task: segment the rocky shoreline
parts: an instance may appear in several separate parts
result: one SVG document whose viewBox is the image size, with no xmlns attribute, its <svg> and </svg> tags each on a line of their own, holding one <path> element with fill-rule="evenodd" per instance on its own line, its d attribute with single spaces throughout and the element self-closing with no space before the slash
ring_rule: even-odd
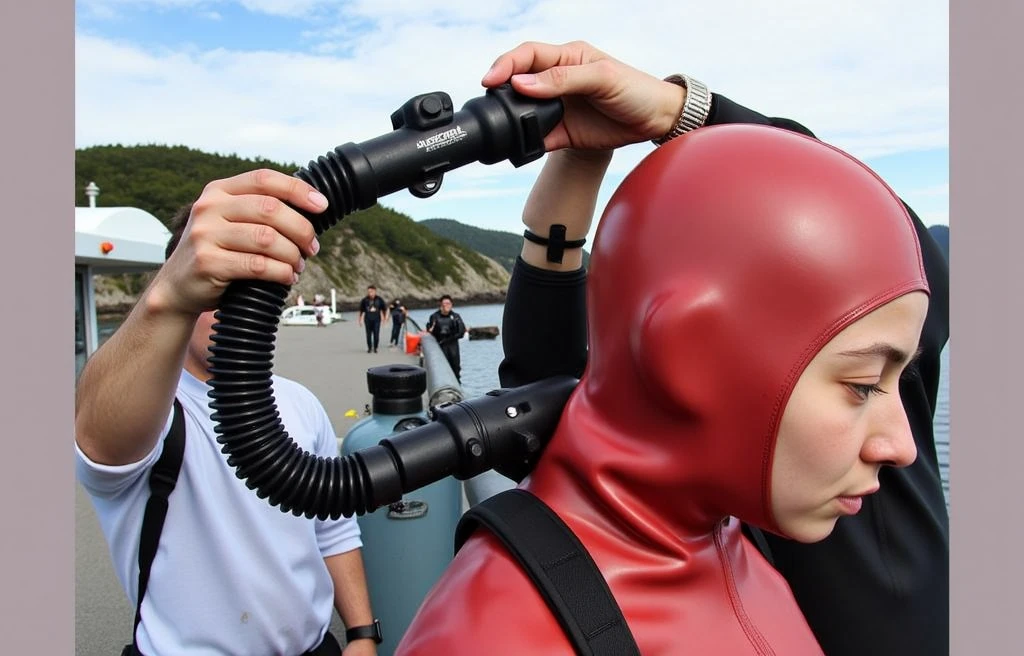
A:
<svg viewBox="0 0 1024 656">
<path fill-rule="evenodd" d="M 355 238 L 346 242 L 350 252 L 342 253 L 340 245 L 329 246 L 315 258 L 307 259 L 307 267 L 296 284 L 291 287 L 285 305 L 295 305 L 300 294 L 308 304 L 319 294 L 330 303 L 331 289 L 335 290 L 337 311 L 348 312 L 357 310 L 368 285 L 375 285 L 380 296 L 389 304 L 397 298 L 409 309 L 437 308 L 441 294 L 451 294 L 456 306 L 504 303 L 510 273 L 492 259 L 481 255 L 483 263 L 471 264 L 453 249 L 446 253 L 457 274 L 442 280 L 431 280 L 416 276 L 408 266 L 397 261 L 388 253 L 375 250 Z M 126 315 L 136 303 L 155 274 L 149 273 L 114 276 L 95 276 L 95 304 L 99 320 L 115 320 Z"/>
<path fill-rule="evenodd" d="M 97 317 L 99 321 L 115 321 L 124 318 L 131 311 L 138 299 L 128 297 L 121 293 L 117 299 L 109 302 L 103 302 L 97 297 Z M 452 294 L 458 307 L 462 306 L 492 304 L 500 304 L 505 302 L 507 294 L 503 291 L 497 292 L 481 292 L 465 294 L 459 294 L 457 290 Z M 407 309 L 427 309 L 436 308 L 439 300 L 432 298 L 425 298 L 415 295 L 404 296 L 399 298 Z M 353 312 L 358 310 L 360 299 L 343 299 L 339 297 L 336 304 L 338 312 Z M 286 306 L 294 305 L 296 295 L 293 290 L 287 299 Z M 393 298 L 384 297 L 387 302 L 392 302 Z M 310 303 L 312 298 L 307 296 L 306 303 Z"/>
</svg>

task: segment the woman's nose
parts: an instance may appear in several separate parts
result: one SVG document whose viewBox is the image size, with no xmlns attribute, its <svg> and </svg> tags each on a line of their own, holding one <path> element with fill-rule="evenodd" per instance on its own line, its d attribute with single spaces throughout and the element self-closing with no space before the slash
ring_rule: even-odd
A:
<svg viewBox="0 0 1024 656">
<path fill-rule="evenodd" d="M 904 467 L 913 463 L 917 455 L 917 450 L 906 412 L 897 393 L 876 400 L 885 400 L 885 405 L 880 407 L 876 421 L 862 451 L 862 459 L 870 463 Z"/>
</svg>

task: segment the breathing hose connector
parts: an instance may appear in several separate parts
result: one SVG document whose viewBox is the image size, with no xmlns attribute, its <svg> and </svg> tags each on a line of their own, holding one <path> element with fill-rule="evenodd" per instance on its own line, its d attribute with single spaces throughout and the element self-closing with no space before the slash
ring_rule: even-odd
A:
<svg viewBox="0 0 1024 656">
<path fill-rule="evenodd" d="M 561 375 L 516 388 L 495 390 L 475 399 L 446 404 L 431 409 L 431 423 L 397 433 L 381 440 L 378 445 L 362 449 L 351 454 L 352 463 L 365 472 L 369 487 L 365 507 L 353 509 L 359 515 L 400 500 L 403 495 L 449 476 L 463 481 L 492 468 L 510 477 L 530 469 L 540 454 L 547 437 L 554 432 L 565 404 L 578 382 L 575 378 Z"/>
<path fill-rule="evenodd" d="M 451 474 L 479 473 L 478 467 L 521 468 L 528 457 L 494 436 L 494 430 L 479 421 L 495 413 L 478 413 L 479 403 L 438 410 L 438 420 L 384 444 L 340 458 L 326 459 L 306 452 L 287 435 L 277 411 L 271 383 L 274 339 L 290 286 L 263 281 L 247 280 L 231 282 L 221 297 L 215 317 L 209 360 L 212 419 L 228 463 L 249 488 L 283 511 L 322 519 L 364 513 L 401 498 L 401 491 L 410 491 Z M 327 197 L 330 205 L 321 215 L 301 211 L 319 236 L 349 213 L 372 206 L 380 197 L 405 188 L 418 197 L 430 196 L 439 189 L 445 172 L 476 161 L 490 165 L 507 159 L 517 168 L 544 154 L 543 138 L 562 118 L 561 100 L 532 100 L 503 85 L 467 102 L 459 112 L 453 112 L 451 98 L 444 92 L 425 93 L 409 100 L 391 116 L 393 131 L 358 144 L 345 143 L 295 173 Z M 535 441 L 514 435 L 529 435 L 542 440 L 548 431 L 497 431 L 533 445 Z M 488 439 L 468 437 L 470 426 Z"/>
<path fill-rule="evenodd" d="M 303 213 L 319 234 L 353 211 L 370 207 L 382 196 L 404 189 L 419 197 L 431 196 L 440 188 L 444 173 L 473 162 L 492 164 L 508 160 L 517 168 L 544 155 L 543 137 L 561 120 L 562 106 L 559 100 L 537 101 L 518 94 L 507 84 L 487 91 L 484 95 L 467 102 L 459 112 L 453 113 L 451 97 L 445 92 L 433 92 L 413 97 L 391 115 L 393 131 L 358 144 L 346 143 L 312 162 L 295 174 L 326 195 L 330 206 L 321 214 Z"/>
</svg>

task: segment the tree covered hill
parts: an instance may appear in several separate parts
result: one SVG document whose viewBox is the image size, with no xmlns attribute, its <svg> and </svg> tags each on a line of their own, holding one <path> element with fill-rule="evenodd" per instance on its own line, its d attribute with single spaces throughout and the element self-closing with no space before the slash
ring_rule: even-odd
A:
<svg viewBox="0 0 1024 656">
<path fill-rule="evenodd" d="M 293 288 L 293 296 L 300 293 L 307 298 L 336 289 L 343 307 L 351 307 L 364 295 L 366 285 L 375 284 L 386 299 L 398 297 L 412 307 L 434 305 L 439 294 L 450 293 L 462 303 L 499 301 L 503 299 L 509 273 L 498 263 L 453 240 L 438 235 L 406 216 L 379 204 L 348 216 L 320 237 L 322 252 L 309 260 L 307 269 Z M 108 145 L 76 150 L 76 206 L 88 206 L 84 190 L 91 180 L 101 188 L 97 206 L 133 206 L 149 212 L 166 224 L 179 208 L 197 198 L 208 181 L 228 177 L 256 168 L 268 168 L 292 174 L 298 165 L 209 153 L 182 146 L 145 145 L 137 146 Z M 133 303 L 149 276 L 111 276 L 100 282 L 98 305 L 121 305 Z"/>
<path fill-rule="evenodd" d="M 425 226 L 438 235 L 461 244 L 495 260 L 510 273 L 515 260 L 522 248 L 523 239 L 521 234 L 479 228 L 461 223 L 450 219 L 437 218 L 420 221 L 419 224 Z M 584 249 L 583 258 L 584 267 L 589 265 L 589 252 Z"/>
</svg>

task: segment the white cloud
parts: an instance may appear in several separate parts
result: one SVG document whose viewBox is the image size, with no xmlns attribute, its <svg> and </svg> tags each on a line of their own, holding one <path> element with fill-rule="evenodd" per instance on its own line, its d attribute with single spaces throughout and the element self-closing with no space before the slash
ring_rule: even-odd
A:
<svg viewBox="0 0 1024 656">
<path fill-rule="evenodd" d="M 948 146 L 948 13 L 946 4 L 920 0 L 898 3 L 876 0 L 853 3 L 822 3 L 815 0 L 779 0 L 769 3 L 723 0 L 687 8 L 685 21 L 655 0 L 486 3 L 470 0 L 427 3 L 416 1 L 239 0 L 244 9 L 275 16 L 314 17 L 297 39 L 294 52 L 269 52 L 255 39 L 247 48 L 198 50 L 195 46 L 161 47 L 80 31 L 76 39 L 76 146 L 113 143 L 179 143 L 210 151 L 262 157 L 303 164 L 345 141 L 360 142 L 390 130 L 389 114 L 411 96 L 436 89 L 449 92 L 457 108 L 483 91 L 478 82 L 496 55 L 528 39 L 558 42 L 584 38 L 620 59 L 659 76 L 677 72 L 692 73 L 732 99 L 770 115 L 791 117 L 860 159 Z M 535 163 L 524 173 L 505 167 L 470 167 L 451 174 L 441 195 L 466 189 L 455 179 L 487 188 L 509 179 L 508 190 L 518 189 L 540 169 Z M 126 7 L 185 8 L 218 13 L 229 0 L 79 0 L 78 6 L 93 13 Z M 616 154 L 610 178 L 620 177 L 652 148 L 639 144 Z M 506 220 L 518 220 L 518 209 L 508 209 Z"/>
</svg>

